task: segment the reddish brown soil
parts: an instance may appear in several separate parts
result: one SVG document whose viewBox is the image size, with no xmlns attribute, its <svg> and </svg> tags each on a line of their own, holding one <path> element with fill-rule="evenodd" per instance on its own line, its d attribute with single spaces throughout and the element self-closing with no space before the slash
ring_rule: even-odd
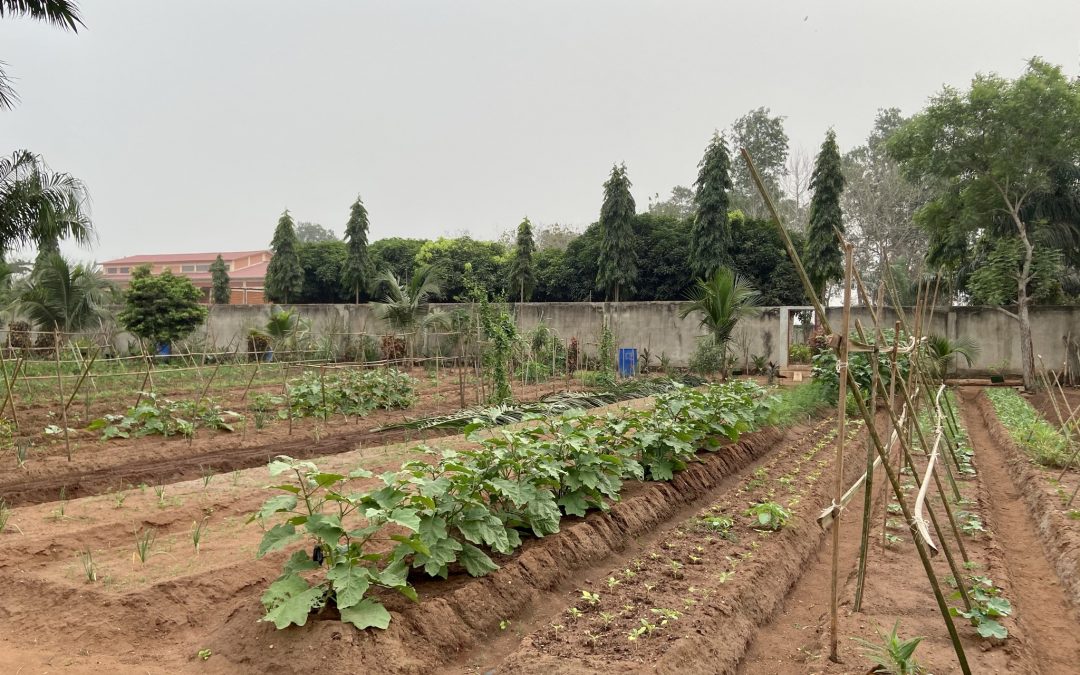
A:
<svg viewBox="0 0 1080 675">
<path fill-rule="evenodd" d="M 460 409 L 458 383 L 444 377 L 439 386 L 418 372 L 417 403 L 404 410 L 378 410 L 365 417 L 348 419 L 338 416 L 324 422 L 309 418 L 293 420 L 291 434 L 287 420 L 270 420 L 263 429 L 255 430 L 253 423 L 239 425 L 235 433 L 199 430 L 192 441 L 179 437 L 148 436 L 129 439 L 100 440 L 100 432 L 81 429 L 72 435 L 73 457 L 68 462 L 63 438 L 54 438 L 32 450 L 29 461 L 20 470 L 12 454 L 0 459 L 0 495 L 10 505 L 41 503 L 58 500 L 62 488 L 68 498 L 89 496 L 142 484 L 161 484 L 197 478 L 208 472 L 221 473 L 263 465 L 270 458 L 281 455 L 303 458 L 333 454 L 400 441 L 443 436 L 453 431 L 429 430 L 422 433 L 399 431 L 373 432 L 373 428 L 407 419 L 451 413 Z M 563 386 L 561 380 L 515 388 L 515 395 L 522 400 L 533 399 Z M 91 413 L 95 416 L 118 411 L 135 401 L 129 401 Z M 52 421 L 38 420 L 22 411 L 24 429 L 39 421 L 41 428 Z"/>
<path fill-rule="evenodd" d="M 901 637 L 925 636 L 915 655 L 933 673 L 960 672 L 956 657 L 908 531 L 901 524 L 889 530 L 904 540 L 884 547 L 881 533 L 884 505 L 875 503 L 875 534 L 868 562 L 868 577 L 861 614 L 852 612 L 859 539 L 854 531 L 842 541 L 841 556 L 844 587 L 842 596 L 839 645 L 842 664 L 828 661 L 828 596 L 831 562 L 827 547 L 808 569 L 788 599 L 784 612 L 759 633 L 739 669 L 741 673 L 772 674 L 799 672 L 838 673 L 865 673 L 868 663 L 851 637 L 879 642 L 877 631 L 887 631 L 899 620 Z M 980 565 L 974 573 L 990 576 L 1014 605 L 1014 616 L 1004 622 L 1011 636 L 998 645 L 982 639 L 962 618 L 955 619 L 969 663 L 974 673 L 1077 673 L 1080 647 L 1073 638 L 1080 627 L 1040 547 L 1038 532 L 1033 529 L 1020 495 L 1009 479 L 1002 449 L 991 438 L 972 402 L 964 401 L 962 421 L 966 426 L 975 452 L 976 478 L 960 481 L 961 494 L 975 503 L 960 507 L 979 514 L 990 533 L 973 537 L 962 535 L 970 559 Z M 945 581 L 951 574 L 943 555 L 933 560 L 935 574 L 947 593 L 953 590 Z M 850 522 L 859 521 L 861 508 L 852 509 Z M 950 533 L 946 538 L 956 555 L 960 554 Z M 949 597 L 950 606 L 961 602 Z M 906 497 L 913 501 L 914 489 Z M 938 504 L 938 515 L 945 519 Z"/>
<path fill-rule="evenodd" d="M 789 435 L 762 464 L 745 468 L 682 514 L 672 527 L 659 531 L 590 574 L 577 576 L 560 598 L 509 631 L 516 634 L 486 645 L 461 659 L 448 672 L 565 673 L 655 670 L 661 672 L 719 672 L 734 666 L 757 625 L 769 617 L 822 535 L 811 517 L 817 500 L 812 496 L 826 491 L 832 459 L 831 421 L 824 420 L 811 429 Z M 743 512 L 751 502 L 771 499 L 789 506 L 794 519 L 779 532 L 761 532 L 752 527 L 754 521 Z M 735 521 L 728 538 L 703 525 L 700 517 L 728 515 Z M 656 628 L 632 641 L 627 638 L 631 630 L 640 627 L 643 619 Z M 583 590 L 599 595 L 596 604 L 583 598 Z"/>
<path fill-rule="evenodd" d="M 200 480 L 167 485 L 161 501 L 152 488 L 127 490 L 119 507 L 113 494 L 15 508 L 0 545 L 0 672 L 170 672 L 301 672 L 328 659 L 348 672 L 426 672 L 457 650 L 497 632 L 501 617 L 515 617 L 551 588 L 661 525 L 679 508 L 772 447 L 779 434 L 764 431 L 705 457 L 670 484 L 636 484 L 610 515 L 597 514 L 565 525 L 561 534 L 527 542 L 519 554 L 500 561 L 502 570 L 483 579 L 451 578 L 448 583 L 419 583 L 420 605 L 387 598 L 395 617 L 389 631 L 356 631 L 336 621 L 311 620 L 305 628 L 282 631 L 260 622 L 259 596 L 281 567 L 282 554 L 258 561 L 253 557 L 262 530 L 244 521 L 267 496 L 265 468 L 214 477 L 207 486 Z M 356 450 L 321 459 L 320 467 L 331 471 L 363 466 L 377 471 L 400 462 L 407 445 L 362 451 Z M 153 527 L 158 533 L 152 556 L 144 564 L 135 558 L 135 531 Z M 200 553 L 196 556 L 191 541 L 192 523 L 205 519 L 208 525 Z M 91 552 L 99 579 L 87 582 L 79 554 Z M 439 441 L 440 448 L 460 447 L 468 442 L 460 436 Z M 195 656 L 203 648 L 214 654 L 205 664 Z M 617 406 L 648 406 L 645 399 Z"/>
</svg>

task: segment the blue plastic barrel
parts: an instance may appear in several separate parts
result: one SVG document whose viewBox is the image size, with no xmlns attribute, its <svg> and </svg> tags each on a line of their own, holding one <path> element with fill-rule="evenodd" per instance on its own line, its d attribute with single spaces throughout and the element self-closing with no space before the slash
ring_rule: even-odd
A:
<svg viewBox="0 0 1080 675">
<path fill-rule="evenodd" d="M 618 352 L 618 372 L 621 377 L 633 377 L 637 372 L 637 360 L 638 356 L 636 348 L 620 348 Z"/>
<path fill-rule="evenodd" d="M 165 342 L 158 345 L 157 354 L 159 356 L 166 356 L 166 357 L 171 355 L 171 347 L 170 343 Z"/>
</svg>

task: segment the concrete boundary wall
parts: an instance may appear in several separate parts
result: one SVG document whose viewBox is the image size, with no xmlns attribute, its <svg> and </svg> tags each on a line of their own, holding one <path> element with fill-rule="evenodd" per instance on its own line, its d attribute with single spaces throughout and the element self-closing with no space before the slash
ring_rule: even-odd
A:
<svg viewBox="0 0 1080 675">
<path fill-rule="evenodd" d="M 684 303 L 659 301 L 612 303 L 524 303 L 511 306 L 521 332 L 530 331 L 542 322 L 565 341 L 575 336 L 585 352 L 594 354 L 604 320 L 610 322 L 618 347 L 648 349 L 655 365 L 663 354 L 676 366 L 685 366 L 704 332 L 694 316 L 679 318 Z M 928 331 L 952 339 L 971 338 L 981 349 L 970 369 L 964 362 L 957 364 L 957 372 L 985 372 L 998 368 L 1010 373 L 1019 373 L 1020 354 L 1018 322 L 998 309 L 983 307 L 955 307 L 936 311 Z M 748 343 L 748 355 L 767 355 L 776 362 L 786 362 L 789 328 L 794 313 L 805 308 L 765 307 L 759 316 L 745 320 L 736 331 L 736 357 L 742 359 L 741 341 Z M 1065 360 L 1065 338 L 1071 335 L 1074 341 L 1080 341 L 1080 306 L 1033 307 L 1032 314 L 1035 354 L 1041 354 L 1049 367 L 1060 368 Z M 370 305 L 298 305 L 294 308 L 310 322 L 315 335 L 331 332 L 365 333 L 379 336 L 391 331 L 375 317 Z M 213 306 L 205 331 L 206 338 L 219 347 L 237 346 L 251 329 L 264 326 L 272 307 L 264 305 Z M 855 307 L 851 321 L 858 319 L 869 330 L 872 325 L 867 308 Z M 840 319 L 840 307 L 828 308 L 829 321 L 836 325 Z M 891 326 L 895 318 L 892 310 L 884 310 L 883 324 Z M 462 307 L 454 304 L 434 304 L 431 308 L 447 311 Z M 792 343 L 804 340 L 804 331 L 795 329 L 790 336 Z M 1075 366 L 1078 355 L 1070 355 Z"/>
</svg>

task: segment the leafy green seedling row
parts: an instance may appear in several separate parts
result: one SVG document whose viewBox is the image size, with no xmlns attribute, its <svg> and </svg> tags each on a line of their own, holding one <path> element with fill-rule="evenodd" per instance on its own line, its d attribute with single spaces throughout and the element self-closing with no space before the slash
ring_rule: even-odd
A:
<svg viewBox="0 0 1080 675">
<path fill-rule="evenodd" d="M 281 575 L 264 594 L 265 619 L 280 628 L 305 624 L 311 612 L 332 604 L 340 611 L 342 620 L 361 628 L 387 628 L 391 615 L 369 591 L 374 587 L 390 588 L 416 601 L 416 592 L 407 579 L 410 568 L 445 579 L 455 564 L 473 576 L 483 576 L 498 568 L 488 553 L 510 554 L 521 545 L 523 532 L 539 537 L 558 532 L 562 517 L 607 509 L 618 499 L 624 479 L 669 480 L 695 458 L 698 448 L 712 449 L 768 422 L 776 399 L 751 382 L 731 382 L 702 391 L 681 387 L 658 397 L 654 408 L 597 416 L 574 411 L 529 427 L 484 437 L 469 429 L 475 449 L 442 452 L 437 462 L 413 461 L 377 477 L 382 486 L 366 492 L 345 492 L 347 480 L 374 477 L 363 468 L 346 475 L 321 472 L 314 463 L 281 457 L 270 463 L 270 475 L 289 479 L 271 488 L 283 493 L 269 499 L 251 520 L 280 520 L 264 534 L 258 557 L 306 539 L 313 547 L 312 555 L 297 549 L 287 561 Z"/>
</svg>

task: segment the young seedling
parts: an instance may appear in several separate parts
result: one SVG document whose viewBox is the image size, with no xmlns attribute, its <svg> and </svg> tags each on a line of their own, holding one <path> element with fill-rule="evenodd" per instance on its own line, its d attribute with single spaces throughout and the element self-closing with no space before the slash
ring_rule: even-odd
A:
<svg viewBox="0 0 1080 675">
<path fill-rule="evenodd" d="M 586 639 L 588 644 L 592 647 L 597 646 L 600 635 L 595 633 L 590 632 L 586 632 Z"/>
<path fill-rule="evenodd" d="M 616 618 L 614 614 L 607 612 L 602 612 L 598 615 L 605 627 L 608 627 L 614 620 Z"/>
<path fill-rule="evenodd" d="M 501 621 L 500 619 L 499 627 L 501 631 L 505 631 L 511 624 L 511 621 L 506 619 L 502 619 Z"/>
<path fill-rule="evenodd" d="M 656 586 L 655 584 L 651 584 L 647 582 L 643 584 L 647 597 Z"/>
<path fill-rule="evenodd" d="M 567 611 L 571 618 L 576 620 L 582 616 L 583 612 L 576 607 L 570 607 Z"/>
<path fill-rule="evenodd" d="M 6 528 L 12 514 L 11 510 L 4 499 L 0 497 L 0 533 L 2 533 Z"/>
<path fill-rule="evenodd" d="M 771 501 L 753 504 L 746 512 L 746 515 L 756 518 L 756 528 L 767 529 L 775 531 L 779 530 L 787 523 L 791 516 L 789 512 L 781 505 Z"/>
<path fill-rule="evenodd" d="M 609 588 L 613 588 L 622 582 L 614 577 L 609 577 L 606 583 Z"/>
<path fill-rule="evenodd" d="M 200 548 L 202 537 L 206 530 L 206 520 L 204 519 L 201 521 L 194 521 L 192 531 L 192 540 L 196 556 L 200 553 Z"/>
<path fill-rule="evenodd" d="M 677 579 L 683 566 L 679 561 L 673 559 L 669 561 L 669 564 L 673 578 Z"/>
<path fill-rule="evenodd" d="M 79 554 L 84 574 L 88 583 L 96 582 L 98 578 L 96 562 L 93 559 L 91 550 L 89 548 Z"/>
<path fill-rule="evenodd" d="M 600 601 L 600 597 L 598 594 L 585 590 L 581 590 L 581 599 L 588 603 L 589 605 L 594 606 L 598 605 Z"/>
<path fill-rule="evenodd" d="M 549 625 L 553 631 L 555 639 L 558 639 L 558 635 L 559 631 L 565 627 L 562 625 L 553 623 Z"/>
<path fill-rule="evenodd" d="M 160 484 L 162 485 L 155 486 L 154 490 L 157 497 L 157 504 L 159 508 L 164 508 L 166 505 L 165 498 L 165 494 L 166 488 L 164 484 Z"/>
<path fill-rule="evenodd" d="M 202 479 L 203 489 L 205 490 L 213 479 L 215 475 L 213 467 L 205 467 L 202 472 Z"/>
<path fill-rule="evenodd" d="M 137 558 L 141 563 L 145 564 L 151 554 L 151 550 L 157 534 L 153 528 L 149 528 L 142 532 L 136 531 L 135 535 L 136 543 L 136 550 L 133 556 Z"/>
<path fill-rule="evenodd" d="M 18 439 L 15 444 L 15 453 L 18 468 L 23 468 L 27 462 L 30 445 L 30 439 Z"/>
<path fill-rule="evenodd" d="M 66 503 L 67 499 L 66 490 L 66 486 L 60 488 L 59 495 L 58 508 L 51 513 L 54 520 L 60 520 L 66 518 Z"/>
<path fill-rule="evenodd" d="M 203 661 L 207 661 L 212 655 L 212 650 L 208 649 L 200 649 L 197 654 L 199 658 Z"/>
<path fill-rule="evenodd" d="M 736 572 L 732 571 L 725 571 L 717 573 L 716 577 L 719 583 L 724 584 L 734 576 Z"/>
</svg>

